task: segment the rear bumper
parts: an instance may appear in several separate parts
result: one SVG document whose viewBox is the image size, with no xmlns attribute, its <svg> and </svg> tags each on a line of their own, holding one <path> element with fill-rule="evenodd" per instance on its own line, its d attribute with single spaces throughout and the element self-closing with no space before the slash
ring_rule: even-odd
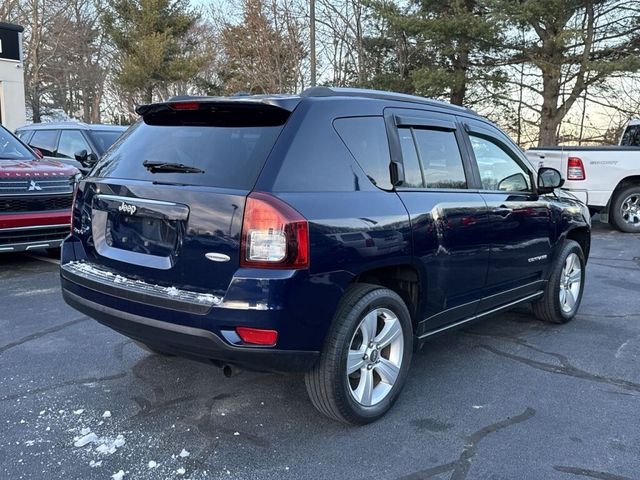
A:
<svg viewBox="0 0 640 480">
<path fill-rule="evenodd" d="M 308 370 L 313 367 L 319 356 L 319 352 L 311 351 L 280 350 L 257 347 L 239 347 L 228 344 L 212 331 L 158 320 L 123 311 L 91 301 L 65 288 L 66 281 L 63 277 L 63 296 L 66 302 L 74 308 L 126 336 L 160 350 L 201 361 L 215 361 L 237 365 L 249 369 L 264 371 L 297 372 Z"/>
</svg>

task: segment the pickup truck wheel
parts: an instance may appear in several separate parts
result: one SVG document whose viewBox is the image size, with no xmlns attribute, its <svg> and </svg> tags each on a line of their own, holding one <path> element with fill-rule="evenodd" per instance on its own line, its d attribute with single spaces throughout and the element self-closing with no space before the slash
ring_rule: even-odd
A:
<svg viewBox="0 0 640 480">
<path fill-rule="evenodd" d="M 536 301 L 532 305 L 535 316 L 539 319 L 547 322 L 560 324 L 569 322 L 574 318 L 580 305 L 584 287 L 585 269 L 585 262 L 584 255 L 580 246 L 576 241 L 567 240 L 555 262 L 543 297 Z"/>
<path fill-rule="evenodd" d="M 616 228 L 624 232 L 631 233 L 640 233 L 640 186 L 631 186 L 617 193 L 614 198 L 611 205 L 611 221 Z"/>
<path fill-rule="evenodd" d="M 391 290 L 368 284 L 356 284 L 346 291 L 335 316 L 319 361 L 305 376 L 306 389 L 313 404 L 322 414 L 339 421 L 352 424 L 365 424 L 376 420 L 384 415 L 395 402 L 405 382 L 412 355 L 413 331 L 409 312 L 401 297 Z"/>
</svg>

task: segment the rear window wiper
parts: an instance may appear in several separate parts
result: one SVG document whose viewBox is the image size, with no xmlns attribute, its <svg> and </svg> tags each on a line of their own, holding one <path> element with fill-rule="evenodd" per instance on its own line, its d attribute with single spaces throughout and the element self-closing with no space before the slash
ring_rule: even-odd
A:
<svg viewBox="0 0 640 480">
<path fill-rule="evenodd" d="M 204 173 L 204 170 L 196 167 L 185 165 L 180 163 L 160 162 L 156 162 L 145 160 L 143 162 L 143 166 L 152 173 L 159 172 L 191 173 Z"/>
</svg>

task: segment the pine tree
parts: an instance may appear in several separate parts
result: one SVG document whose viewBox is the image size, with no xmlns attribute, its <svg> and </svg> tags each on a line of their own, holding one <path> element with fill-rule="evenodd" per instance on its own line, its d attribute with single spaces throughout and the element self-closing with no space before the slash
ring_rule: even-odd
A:
<svg viewBox="0 0 640 480">
<path fill-rule="evenodd" d="M 157 91 L 168 83 L 193 79 L 201 67 L 202 59 L 197 52 L 195 39 L 188 35 L 200 16 L 190 9 L 188 0 L 115 0 L 106 14 L 104 20 L 105 29 L 119 53 L 119 61 L 116 66 L 116 81 L 125 91 L 139 96 L 145 103 L 151 103 Z"/>
<path fill-rule="evenodd" d="M 500 25 L 490 15 L 489 0 L 413 0 L 406 12 L 400 13 L 397 8 L 390 8 L 386 2 L 379 3 L 376 8 L 378 14 L 384 16 L 394 30 L 403 32 L 424 61 L 410 73 L 414 89 L 418 94 L 437 97 L 448 94 L 450 102 L 461 106 L 467 97 L 470 84 L 483 78 L 483 57 L 500 42 Z"/>
</svg>

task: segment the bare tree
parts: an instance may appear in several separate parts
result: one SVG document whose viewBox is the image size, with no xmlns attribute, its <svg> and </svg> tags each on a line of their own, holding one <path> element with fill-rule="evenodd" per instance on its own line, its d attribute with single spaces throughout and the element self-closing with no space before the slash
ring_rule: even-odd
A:
<svg viewBox="0 0 640 480">
<path fill-rule="evenodd" d="M 51 78 L 47 78 L 47 65 L 54 63 L 62 47 L 62 37 L 60 33 L 66 26 L 68 4 L 63 0 L 22 0 L 19 5 L 18 19 L 25 28 L 23 36 L 24 44 L 25 93 L 27 104 L 31 107 L 33 122 L 40 122 L 43 112 L 43 106 L 46 110 L 45 97 L 49 92 Z"/>
<path fill-rule="evenodd" d="M 523 83 L 525 87 L 540 97 L 539 112 L 539 133 L 538 144 L 543 145 L 557 145 L 561 122 L 587 89 L 600 85 L 617 72 L 634 71 L 640 68 L 638 53 L 640 46 L 640 32 L 638 26 L 640 7 L 637 2 L 625 0 L 585 0 L 568 2 L 541 2 L 537 8 L 523 9 L 521 5 L 508 1 L 502 3 L 505 14 L 517 25 L 525 25 L 530 28 L 530 33 L 525 42 L 513 41 L 509 45 L 518 53 L 505 59 L 507 63 L 527 63 L 539 70 L 539 81 Z"/>
<path fill-rule="evenodd" d="M 268 0 L 241 0 L 240 5 L 242 13 L 242 24 L 233 24 L 228 21 L 224 22 L 220 31 L 220 43 L 222 50 L 219 67 L 219 74 L 224 84 L 224 88 L 227 93 L 243 92 L 264 93 L 295 92 L 299 84 L 301 65 L 307 53 L 303 43 L 304 27 L 295 9 L 295 5 L 286 1 Z"/>
</svg>

